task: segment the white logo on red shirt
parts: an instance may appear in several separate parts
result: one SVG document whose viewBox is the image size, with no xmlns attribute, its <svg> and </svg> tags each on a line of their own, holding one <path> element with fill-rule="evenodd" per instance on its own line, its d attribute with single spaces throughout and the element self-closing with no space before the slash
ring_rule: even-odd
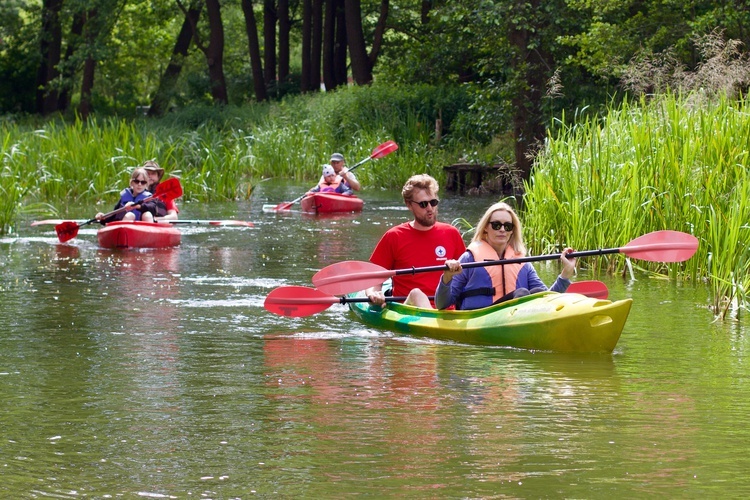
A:
<svg viewBox="0 0 750 500">
<path fill-rule="evenodd" d="M 444 246 L 437 246 L 435 249 L 435 253 L 438 258 L 445 258 L 447 252 Z"/>
</svg>

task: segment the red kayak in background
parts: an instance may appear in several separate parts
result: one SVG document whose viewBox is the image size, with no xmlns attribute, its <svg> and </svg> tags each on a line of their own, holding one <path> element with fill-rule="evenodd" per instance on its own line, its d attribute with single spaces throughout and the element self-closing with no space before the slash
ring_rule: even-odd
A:
<svg viewBox="0 0 750 500">
<path fill-rule="evenodd" d="M 170 224 L 144 222 L 140 221 L 134 222 L 126 222 L 120 221 L 110 223 L 99 230 L 97 234 L 99 245 L 105 248 L 157 248 L 177 246 L 181 241 L 181 231 Z"/>
<path fill-rule="evenodd" d="M 324 213 L 336 213 L 361 212 L 364 204 L 363 200 L 355 196 L 347 195 L 336 193 L 313 193 L 304 197 L 301 201 L 302 212 L 323 214 Z"/>
</svg>

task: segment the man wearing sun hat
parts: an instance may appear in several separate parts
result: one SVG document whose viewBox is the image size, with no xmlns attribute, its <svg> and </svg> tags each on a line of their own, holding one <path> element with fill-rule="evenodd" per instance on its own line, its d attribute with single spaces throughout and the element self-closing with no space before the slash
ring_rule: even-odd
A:
<svg viewBox="0 0 750 500">
<path fill-rule="evenodd" d="M 353 174 L 349 172 L 345 165 L 345 161 L 344 156 L 340 153 L 332 153 L 330 160 L 330 165 L 334 168 L 335 173 L 339 175 L 347 186 L 352 190 L 358 191 L 361 189 L 361 185 Z"/>
<path fill-rule="evenodd" d="M 159 199 L 147 203 L 147 208 L 154 216 L 154 222 L 169 220 L 177 220 L 179 211 L 173 199 L 163 201 Z M 160 167 L 158 163 L 152 160 L 144 162 L 142 167 L 146 172 L 148 176 L 148 190 L 152 193 L 154 193 L 164 174 L 164 169 Z"/>
<path fill-rule="evenodd" d="M 349 195 L 353 194 L 351 190 L 343 180 L 342 177 L 336 174 L 334 168 L 330 165 L 323 165 L 322 174 L 322 179 L 317 186 L 311 189 L 308 193 L 320 192 L 339 193 Z"/>
</svg>

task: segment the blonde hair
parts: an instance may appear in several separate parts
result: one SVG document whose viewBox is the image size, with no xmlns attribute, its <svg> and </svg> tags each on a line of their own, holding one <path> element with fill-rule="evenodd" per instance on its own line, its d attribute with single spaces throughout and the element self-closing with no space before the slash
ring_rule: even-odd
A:
<svg viewBox="0 0 750 500">
<path fill-rule="evenodd" d="M 413 199 L 413 194 L 415 189 L 422 189 L 436 196 L 437 196 L 439 189 L 439 184 L 434 178 L 427 174 L 418 174 L 410 177 L 404 185 L 402 189 L 402 195 L 405 202 L 407 203 Z"/>
<path fill-rule="evenodd" d="M 492 214 L 498 211 L 504 211 L 510 214 L 514 228 L 509 239 L 508 244 L 513 248 L 515 252 L 523 256 L 526 256 L 526 248 L 523 239 L 523 228 L 521 222 L 513 208 L 505 202 L 497 202 L 489 207 L 477 223 L 474 234 L 472 238 L 472 242 L 486 241 L 486 233 L 490 218 Z"/>
</svg>

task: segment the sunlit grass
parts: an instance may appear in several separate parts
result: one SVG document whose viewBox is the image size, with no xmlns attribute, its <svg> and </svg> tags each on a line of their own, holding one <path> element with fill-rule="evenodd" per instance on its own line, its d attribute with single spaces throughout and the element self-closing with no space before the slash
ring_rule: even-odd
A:
<svg viewBox="0 0 750 500">
<path fill-rule="evenodd" d="M 747 307 L 747 291 L 750 284 L 750 232 L 748 226 L 750 211 L 750 184 L 748 151 L 750 135 L 750 120 L 745 99 L 737 102 L 724 99 L 697 104 L 674 95 L 664 95 L 649 101 L 612 109 L 601 122 L 592 119 L 562 127 L 559 134 L 550 138 L 527 187 L 525 220 L 529 242 L 540 250 L 573 246 L 578 249 L 622 247 L 635 237 L 657 230 L 670 229 L 694 234 L 701 242 L 693 259 L 681 264 L 635 262 L 640 268 L 686 280 L 709 280 L 713 294 L 712 308 L 717 315 L 726 315 L 731 305 Z M 580 263 L 598 271 L 623 272 L 625 261 L 622 257 L 612 256 Z"/>
<path fill-rule="evenodd" d="M 355 175 L 368 187 L 399 188 L 411 174 L 427 172 L 442 180 L 442 169 L 461 154 L 433 146 L 434 116 L 448 114 L 440 107 L 451 102 L 442 89 L 424 86 L 407 89 L 372 87 L 354 88 L 312 96 L 298 96 L 279 102 L 243 107 L 196 107 L 155 120 L 139 119 L 134 121 L 112 118 L 81 120 L 70 123 L 57 120 L 20 124 L 9 121 L 0 122 L 4 174 L 0 179 L 0 231 L 7 232 L 22 209 L 48 203 L 48 211 L 66 215 L 68 203 L 93 203 L 110 205 L 127 183 L 131 169 L 153 158 L 171 175 L 180 178 L 186 200 L 206 201 L 243 199 L 251 196 L 255 185 L 263 179 L 277 177 L 298 181 L 316 179 L 334 151 L 344 154 L 350 166 L 369 157 L 375 147 L 389 140 L 398 141 L 400 149 L 384 158 L 363 163 Z"/>
</svg>

